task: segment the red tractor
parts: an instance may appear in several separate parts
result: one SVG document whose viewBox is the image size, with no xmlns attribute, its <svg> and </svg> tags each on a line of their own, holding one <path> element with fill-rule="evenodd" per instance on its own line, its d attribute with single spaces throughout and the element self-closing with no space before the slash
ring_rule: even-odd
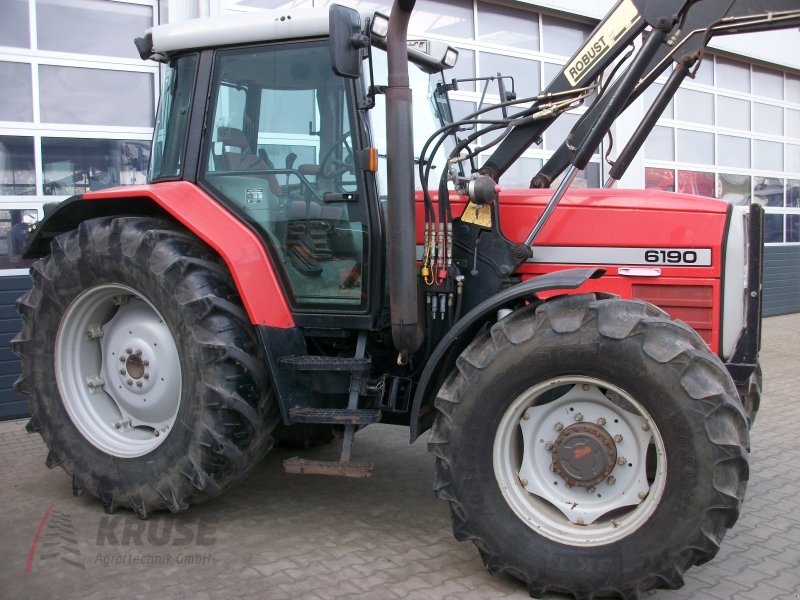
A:
<svg viewBox="0 0 800 600">
<path fill-rule="evenodd" d="M 685 569 L 711 559 L 739 513 L 748 476 L 749 425 L 758 409 L 762 210 L 678 194 L 608 189 L 621 176 L 683 79 L 698 67 L 710 36 L 798 25 L 796 2 L 620 0 L 546 90 L 534 97 L 516 99 L 505 77 L 492 78 L 502 102 L 455 120 L 447 95 L 459 83 L 442 75 L 458 54 L 449 47 L 440 58 L 407 43 L 407 27 L 414 0 L 396 0 L 389 18 L 332 5 L 329 12 L 252 13 L 155 27 L 135 42 L 143 58 L 163 62 L 167 70 L 154 136 L 148 185 L 90 192 L 49 208 L 43 221 L 31 227 L 26 257 L 35 258 L 32 290 L 17 302 L 24 326 L 12 345 L 23 361 L 17 389 L 31 404 L 29 431 L 39 432 L 49 448 L 47 467 L 61 466 L 71 475 L 75 494 L 88 490 L 108 513 L 125 506 L 144 519 L 157 510 L 180 511 L 217 495 L 247 475 L 279 438 L 325 439 L 332 427 L 343 433 L 342 459 L 331 463 L 293 459 L 284 463 L 288 472 L 368 476 L 372 466 L 349 461 L 355 431 L 373 422 L 410 426 L 411 441 L 430 428 L 429 449 L 436 458 L 434 492 L 450 503 L 455 536 L 475 543 L 491 573 L 509 572 L 538 594 L 550 589 L 579 597 L 634 596 L 652 587 L 680 587 Z M 671 75 L 631 141 L 617 154 L 606 189 L 567 191 L 617 117 L 655 78 L 672 67 Z M 502 190 L 502 175 L 559 115 L 594 97 L 563 145 L 522 190 Z M 409 69 L 431 76 L 430 97 L 439 124 L 414 140 Z M 385 140 L 375 113 L 385 109 Z M 643 37 L 637 52 L 622 53 Z M 439 185 L 427 185 L 435 167 Z"/>
</svg>

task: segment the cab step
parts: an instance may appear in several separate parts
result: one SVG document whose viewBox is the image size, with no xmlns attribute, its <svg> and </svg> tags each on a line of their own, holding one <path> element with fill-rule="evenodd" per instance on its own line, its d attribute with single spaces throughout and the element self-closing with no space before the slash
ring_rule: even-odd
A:
<svg viewBox="0 0 800 600">
<path fill-rule="evenodd" d="M 296 407 L 289 410 L 289 418 L 294 423 L 336 424 L 341 425 L 364 425 L 378 422 L 381 417 L 381 410 L 357 409 L 336 409 L 322 408 Z"/>
<path fill-rule="evenodd" d="M 368 372 L 371 366 L 371 360 L 367 358 L 343 357 L 322 356 L 308 355 L 301 355 L 299 356 L 291 356 L 281 359 L 280 366 L 284 368 L 299 371 L 317 371 L 363 373 Z"/>
<path fill-rule="evenodd" d="M 297 457 L 295 457 L 284 460 L 283 464 L 285 473 L 313 475 L 323 475 L 356 478 L 369 478 L 372 474 L 374 465 L 371 463 L 362 463 L 346 461 L 321 461 L 309 460 Z"/>
</svg>

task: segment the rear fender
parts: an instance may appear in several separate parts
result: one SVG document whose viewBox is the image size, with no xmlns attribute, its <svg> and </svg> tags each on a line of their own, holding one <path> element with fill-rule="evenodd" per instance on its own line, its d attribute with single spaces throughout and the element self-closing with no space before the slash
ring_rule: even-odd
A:
<svg viewBox="0 0 800 600">
<path fill-rule="evenodd" d="M 479 304 L 460 319 L 447 333 L 437 346 L 427 362 L 416 388 L 412 406 L 410 426 L 410 441 L 414 441 L 425 431 L 431 427 L 435 416 L 435 410 L 433 404 L 436 394 L 455 364 L 457 358 L 485 325 L 496 320 L 498 310 L 512 307 L 520 301 L 529 299 L 537 293 L 543 291 L 576 289 L 590 279 L 596 279 L 602 276 L 605 270 L 596 268 L 576 268 L 551 273 L 534 278 L 506 289 Z"/>
<path fill-rule="evenodd" d="M 45 218 L 32 228 L 24 258 L 38 258 L 49 254 L 51 240 L 59 234 L 75 228 L 84 220 L 107 216 L 157 216 L 170 218 L 180 223 L 211 247 L 226 263 L 252 324 L 284 329 L 294 327 L 294 321 L 276 272 L 261 240 L 249 227 L 210 196 L 193 184 L 185 181 L 176 181 L 150 185 L 115 188 L 72 197 L 52 209 L 47 209 Z"/>
</svg>

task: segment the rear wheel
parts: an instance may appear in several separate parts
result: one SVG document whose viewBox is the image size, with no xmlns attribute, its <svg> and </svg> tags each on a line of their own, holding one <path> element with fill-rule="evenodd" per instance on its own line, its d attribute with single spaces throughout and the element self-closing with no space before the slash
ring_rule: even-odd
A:
<svg viewBox="0 0 800 600">
<path fill-rule="evenodd" d="M 108 513 L 123 505 L 145 518 L 154 510 L 166 509 L 176 512 L 216 495 L 246 475 L 271 446 L 270 433 L 279 419 L 270 384 L 254 335 L 226 268 L 200 240 L 169 222 L 145 218 L 106 218 L 87 221 L 52 241 L 52 254 L 34 264 L 32 290 L 17 302 L 24 326 L 12 346 L 22 359 L 22 375 L 15 387 L 28 400 L 32 416 L 28 429 L 40 432 L 49 449 L 47 466 L 61 465 L 73 478 L 73 491 L 78 494 L 87 489 L 101 500 Z"/>
<path fill-rule="evenodd" d="M 533 596 L 549 591 L 567 593 L 579 598 L 616 597 L 633 598 L 652 587 L 680 588 L 685 569 L 713 558 L 724 534 L 737 518 L 748 474 L 748 429 L 729 374 L 692 329 L 669 320 L 663 312 L 648 304 L 585 295 L 562 298 L 512 313 L 474 341 L 462 354 L 435 401 L 439 413 L 430 436 L 429 449 L 436 457 L 435 492 L 450 503 L 454 532 L 459 540 L 473 540 L 491 573 L 508 572 L 525 582 Z"/>
</svg>

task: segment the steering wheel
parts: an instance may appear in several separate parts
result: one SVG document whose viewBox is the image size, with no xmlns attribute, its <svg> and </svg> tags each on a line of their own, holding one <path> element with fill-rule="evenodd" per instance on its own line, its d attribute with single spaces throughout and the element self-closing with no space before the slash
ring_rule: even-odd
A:
<svg viewBox="0 0 800 600">
<path fill-rule="evenodd" d="M 348 172 L 354 173 L 353 159 L 354 153 L 348 141 L 351 132 L 347 131 L 338 137 L 336 139 L 321 159 L 319 165 L 319 175 L 324 178 L 335 179 Z M 336 158 L 335 151 L 339 149 L 342 144 L 346 150 L 347 158 L 343 160 Z"/>
</svg>

